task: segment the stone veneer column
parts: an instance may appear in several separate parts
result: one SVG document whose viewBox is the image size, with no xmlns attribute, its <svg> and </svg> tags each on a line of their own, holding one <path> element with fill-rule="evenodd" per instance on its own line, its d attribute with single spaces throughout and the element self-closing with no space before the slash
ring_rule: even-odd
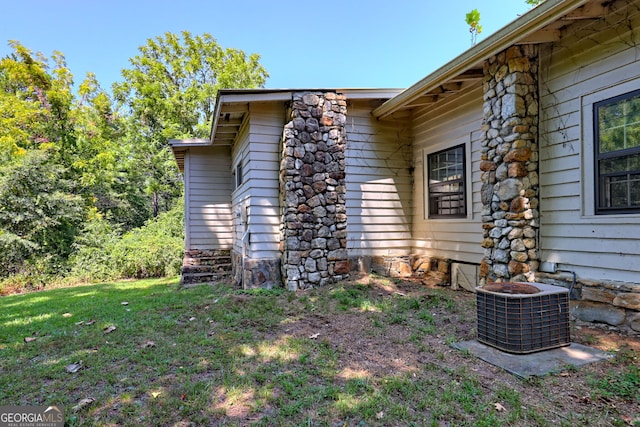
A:
<svg viewBox="0 0 640 427">
<path fill-rule="evenodd" d="M 481 197 L 483 205 L 482 219 L 484 234 L 482 244 L 484 255 L 480 270 L 481 284 L 496 281 L 533 281 L 539 265 L 538 242 L 538 145 L 537 140 L 538 128 L 538 65 L 537 48 L 532 45 L 512 47 L 486 61 L 484 65 L 484 112 L 483 129 L 485 136 L 482 146 L 482 190 Z"/>
<path fill-rule="evenodd" d="M 315 93 L 295 93 L 292 100 L 291 119 L 284 127 L 280 177 L 280 188 L 282 215 L 281 227 L 282 277 L 287 288 L 293 290 L 320 286 L 343 279 L 348 275 L 350 268 L 346 250 L 347 222 L 345 196 L 346 101 L 344 95 L 329 92 Z"/>
</svg>

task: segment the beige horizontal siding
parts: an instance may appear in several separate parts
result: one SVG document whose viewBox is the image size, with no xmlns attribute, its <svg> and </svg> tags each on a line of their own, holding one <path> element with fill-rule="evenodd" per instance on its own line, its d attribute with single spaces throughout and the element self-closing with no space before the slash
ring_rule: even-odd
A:
<svg viewBox="0 0 640 427">
<path fill-rule="evenodd" d="M 460 93 L 445 100 L 435 107 L 424 108 L 414 113 L 413 119 L 415 171 L 413 229 L 414 243 L 413 252 L 420 254 L 444 257 L 461 261 L 480 262 L 482 254 L 480 243 L 482 239 L 481 216 L 482 205 L 480 197 L 481 182 L 479 165 L 481 148 L 482 100 L 481 85 L 476 85 Z M 424 160 L 425 154 L 456 146 L 461 144 L 466 144 L 470 175 L 467 180 L 467 190 L 470 194 L 467 219 L 426 219 L 425 194 L 425 182 Z"/>
<path fill-rule="evenodd" d="M 237 189 L 234 195 L 234 209 L 246 209 L 248 223 L 249 239 L 248 256 L 252 258 L 274 258 L 280 255 L 279 249 L 280 235 L 279 178 L 280 141 L 282 136 L 285 116 L 285 109 L 283 104 L 279 103 L 267 103 L 250 105 L 249 121 L 244 131 L 242 144 L 238 147 L 235 156 L 244 158 L 243 170 L 244 176 L 244 182 L 241 188 Z M 241 241 L 246 229 L 240 218 L 235 218 L 237 251 L 241 252 Z"/>
<path fill-rule="evenodd" d="M 542 261 L 557 262 L 560 268 L 575 271 L 581 278 L 637 281 L 640 270 L 640 215 L 591 215 L 594 189 L 587 184 L 592 178 L 593 153 L 584 148 L 589 140 L 593 123 L 583 123 L 583 118 L 592 105 L 584 100 L 588 97 L 598 100 L 609 97 L 608 93 L 617 93 L 619 87 L 634 79 L 640 80 L 640 63 L 635 46 L 640 42 L 640 16 L 637 1 L 629 16 L 610 13 L 605 20 L 616 25 L 611 29 L 604 29 L 605 21 L 595 21 L 590 24 L 580 24 L 572 35 L 571 29 L 563 40 L 541 51 L 541 95 L 540 140 L 540 240 Z M 640 86 L 631 84 L 636 89 Z"/>
<path fill-rule="evenodd" d="M 185 196 L 185 237 L 186 249 L 231 249 L 233 237 L 232 224 L 231 201 L 232 182 L 230 174 L 231 158 L 229 149 L 225 147 L 218 148 L 208 147 L 192 147 L 187 154 L 185 176 L 187 190 Z"/>
<path fill-rule="evenodd" d="M 412 201 L 412 192 L 410 136 L 408 123 L 398 122 L 378 122 L 371 115 L 371 108 L 369 103 L 354 101 L 348 106 L 346 162 L 346 203 L 348 227 L 347 246 L 352 256 L 367 255 L 409 254 L 412 245 L 411 230 Z"/>
</svg>

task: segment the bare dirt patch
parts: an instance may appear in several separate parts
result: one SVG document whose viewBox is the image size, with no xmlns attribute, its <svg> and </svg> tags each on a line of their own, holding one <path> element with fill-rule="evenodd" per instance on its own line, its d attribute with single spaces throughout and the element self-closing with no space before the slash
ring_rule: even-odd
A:
<svg viewBox="0 0 640 427">
<path fill-rule="evenodd" d="M 602 395 L 593 384 L 599 380 L 614 382 L 629 364 L 638 366 L 640 350 L 640 338 L 631 334 L 613 330 L 607 326 L 572 322 L 572 341 L 618 354 L 612 361 L 591 364 L 578 370 L 568 367 L 561 372 L 522 380 L 501 369 L 451 347 L 451 342 L 475 339 L 475 294 L 459 291 L 453 291 L 416 282 L 363 277 L 349 284 L 367 284 L 366 300 L 384 303 L 385 299 L 394 298 L 401 308 L 405 303 L 411 308 L 394 314 L 386 312 L 384 322 L 381 313 L 374 308 L 359 306 L 338 308 L 332 307 L 331 314 L 309 313 L 280 327 L 274 334 L 282 333 L 325 341 L 338 351 L 339 377 L 344 379 L 365 378 L 378 386 L 390 376 L 404 376 L 408 373 L 417 380 L 427 377 L 431 384 L 442 384 L 443 392 L 448 382 L 463 381 L 469 374 L 484 392 L 496 396 L 495 411 L 521 410 L 530 406 L 547 423 L 554 425 L 576 425 L 593 421 L 597 425 L 640 425 L 640 405 L 638 399 L 620 398 Z M 432 320 L 433 329 L 416 331 L 417 320 Z M 523 407 L 516 409 L 506 396 L 510 391 L 518 396 Z M 538 425 L 536 420 L 513 419 L 513 425 Z M 298 297 L 304 297 L 305 291 L 300 291 Z M 434 296 L 434 290 L 442 293 Z"/>
</svg>

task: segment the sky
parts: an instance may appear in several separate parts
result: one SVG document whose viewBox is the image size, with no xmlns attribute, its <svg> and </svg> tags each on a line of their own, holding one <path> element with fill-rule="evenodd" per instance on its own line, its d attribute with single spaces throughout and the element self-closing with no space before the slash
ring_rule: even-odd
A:
<svg viewBox="0 0 640 427">
<path fill-rule="evenodd" d="M 466 13 L 477 7 L 480 12 L 483 31 L 478 40 L 485 38 L 530 9 L 524 0 L 344 0 L 340 1 L 268 0 L 154 0 L 0 0 L 0 58 L 10 53 L 9 40 L 16 40 L 34 52 L 40 52 L 49 58 L 54 50 L 63 53 L 78 84 L 88 72 L 93 72 L 104 89 L 110 90 L 112 82 L 121 81 L 121 69 L 130 67 L 129 58 L 136 56 L 148 39 L 185 30 L 194 35 L 210 33 L 221 47 L 243 50 L 246 54 L 257 53 L 270 76 L 265 86 L 272 89 L 297 88 L 407 88 L 471 47 L 469 28 L 465 21 Z"/>
</svg>

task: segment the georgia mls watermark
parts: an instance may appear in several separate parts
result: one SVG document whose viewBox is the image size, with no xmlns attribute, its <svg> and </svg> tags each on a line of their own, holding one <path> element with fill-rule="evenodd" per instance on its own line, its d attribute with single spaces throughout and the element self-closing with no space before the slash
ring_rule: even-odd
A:
<svg viewBox="0 0 640 427">
<path fill-rule="evenodd" d="M 62 408 L 55 406 L 0 406 L 0 427 L 64 427 L 64 416 Z"/>
</svg>

